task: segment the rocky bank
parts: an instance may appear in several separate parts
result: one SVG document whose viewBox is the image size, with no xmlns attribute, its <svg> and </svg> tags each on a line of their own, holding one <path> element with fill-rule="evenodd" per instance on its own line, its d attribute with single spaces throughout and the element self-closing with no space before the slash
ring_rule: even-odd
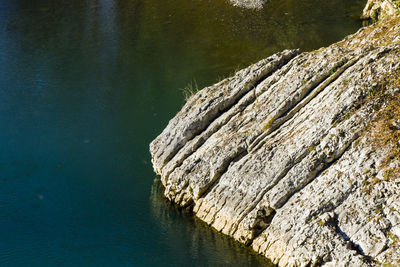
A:
<svg viewBox="0 0 400 267">
<path fill-rule="evenodd" d="M 377 265 L 400 266 L 400 43 L 400 19 L 397 2 L 388 0 L 381 1 L 369 0 L 362 17 L 375 23 L 331 46 L 310 52 L 287 50 L 273 55 L 239 71 L 234 75 L 191 96 L 180 112 L 171 120 L 166 128 L 150 145 L 154 169 L 165 187 L 165 196 L 179 205 L 193 210 L 196 216 L 221 232 L 251 247 L 280 266 L 372 266 Z"/>
<path fill-rule="evenodd" d="M 232 5 L 246 8 L 255 9 L 261 9 L 263 6 L 268 0 L 228 0 L 230 1 Z"/>
</svg>

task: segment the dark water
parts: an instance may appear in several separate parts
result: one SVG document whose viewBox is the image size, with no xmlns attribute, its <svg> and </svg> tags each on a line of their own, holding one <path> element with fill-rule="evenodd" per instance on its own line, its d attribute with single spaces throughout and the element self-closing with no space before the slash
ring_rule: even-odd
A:
<svg viewBox="0 0 400 267">
<path fill-rule="evenodd" d="M 257 12 L 232 7 L 222 0 L 0 0 L 0 266 L 268 266 L 267 262 L 246 248 L 211 230 L 191 216 L 169 205 L 163 198 L 151 166 L 148 145 L 166 125 L 168 121 L 181 107 L 183 99 L 180 89 L 195 79 L 199 86 L 205 86 L 230 73 L 239 66 L 244 66 L 285 48 L 300 48 L 309 50 L 330 44 L 357 30 L 360 24 L 355 18 L 366 1 L 334 0 L 271 0 L 265 9 Z"/>
</svg>

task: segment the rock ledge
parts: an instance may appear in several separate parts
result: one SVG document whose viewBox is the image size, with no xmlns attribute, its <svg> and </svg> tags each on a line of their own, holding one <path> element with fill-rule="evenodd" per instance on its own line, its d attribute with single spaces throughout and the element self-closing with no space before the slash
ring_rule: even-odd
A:
<svg viewBox="0 0 400 267">
<path fill-rule="evenodd" d="M 369 1 L 363 17 L 370 18 L 373 10 L 379 9 L 379 21 L 374 25 L 362 29 L 340 42 L 313 52 L 301 53 L 297 50 L 287 50 L 268 57 L 238 72 L 233 76 L 200 91 L 191 97 L 179 113 L 171 120 L 166 128 L 150 145 L 153 165 L 165 188 L 164 196 L 183 207 L 188 207 L 201 219 L 219 231 L 248 245 L 280 266 L 313 266 L 317 265 L 340 266 L 400 265 L 400 38 L 400 19 L 397 8 L 392 1 Z"/>
</svg>

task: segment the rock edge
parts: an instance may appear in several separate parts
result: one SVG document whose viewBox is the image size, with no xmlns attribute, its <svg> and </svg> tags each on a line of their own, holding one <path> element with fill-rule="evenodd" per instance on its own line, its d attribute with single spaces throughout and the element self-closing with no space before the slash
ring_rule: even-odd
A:
<svg viewBox="0 0 400 267">
<path fill-rule="evenodd" d="M 396 5 L 390 1 L 369 0 L 364 12 L 364 18 L 372 18 L 377 11 L 379 20 L 376 24 L 362 29 L 340 42 L 313 52 L 301 53 L 297 50 L 285 50 L 260 61 L 238 72 L 233 76 L 200 91 L 191 97 L 179 113 L 171 120 L 166 128 L 150 145 L 153 166 L 165 187 L 164 196 L 181 206 L 191 208 L 196 216 L 218 230 L 253 248 L 280 266 L 345 266 L 400 265 L 400 142 L 400 19 Z"/>
</svg>

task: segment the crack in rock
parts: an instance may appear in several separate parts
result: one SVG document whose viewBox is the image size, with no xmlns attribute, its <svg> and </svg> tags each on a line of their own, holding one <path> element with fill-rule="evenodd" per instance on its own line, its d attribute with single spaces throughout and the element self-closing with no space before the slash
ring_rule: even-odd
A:
<svg viewBox="0 0 400 267">
<path fill-rule="evenodd" d="M 394 241 L 400 230 L 400 206 L 394 197 L 399 190 L 397 180 L 380 182 L 376 187 L 368 187 L 364 184 L 378 176 L 377 168 L 382 165 L 388 152 L 386 148 L 371 148 L 371 138 L 368 131 L 370 124 L 379 117 L 379 111 L 389 104 L 381 95 L 396 95 L 396 88 L 387 86 L 388 77 L 398 70 L 400 58 L 399 45 L 375 47 L 371 38 L 379 34 L 389 34 L 366 28 L 338 43 L 316 51 L 299 54 L 299 50 L 288 50 L 274 55 L 238 72 L 234 76 L 195 93 L 166 128 L 150 145 L 154 169 L 161 177 L 167 198 L 183 207 L 191 207 L 196 216 L 217 230 L 247 245 L 282 266 L 315 265 L 334 266 L 340 264 L 352 266 L 367 266 L 376 261 L 391 262 L 398 254 Z M 391 29 L 400 32 L 400 26 L 393 25 Z M 376 211 L 374 204 L 379 204 L 380 210 Z M 373 214 L 378 214 L 380 219 L 374 219 Z M 392 33 L 391 39 L 399 37 Z M 365 48 L 367 40 L 371 44 Z M 379 96 L 374 96 L 379 88 Z"/>
</svg>

